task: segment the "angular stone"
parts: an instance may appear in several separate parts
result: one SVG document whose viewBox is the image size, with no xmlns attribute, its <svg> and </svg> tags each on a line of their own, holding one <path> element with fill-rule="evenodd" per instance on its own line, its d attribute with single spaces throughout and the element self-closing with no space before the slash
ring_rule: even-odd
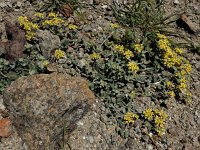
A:
<svg viewBox="0 0 200 150">
<path fill-rule="evenodd" d="M 2 118 L 4 119 L 0 119 L 0 137 L 9 137 L 11 133 L 11 123 L 9 118 Z"/>
<path fill-rule="evenodd" d="M 52 150 L 56 149 L 56 144 L 62 139 L 64 126 L 67 126 L 66 132 L 68 132 L 64 134 L 70 134 L 76 127 L 76 123 L 88 112 L 91 105 L 95 100 L 95 96 L 89 89 L 87 85 L 87 81 L 80 77 L 67 77 L 63 74 L 55 73 L 50 74 L 44 74 L 34 75 L 26 77 L 22 77 L 13 82 L 12 82 L 10 86 L 6 88 L 3 94 L 3 98 L 7 108 L 11 114 L 13 122 L 18 132 L 21 137 L 26 143 L 29 149 L 30 150 L 46 150 L 44 149 Z"/>
<path fill-rule="evenodd" d="M 38 30 L 37 32 L 37 36 L 39 40 L 39 46 L 42 53 L 45 58 L 49 58 L 51 56 L 51 52 L 57 48 L 59 48 L 60 44 L 61 44 L 60 39 L 57 35 L 53 35 L 50 31 L 46 30 L 42 31 L 44 30 Z"/>
<path fill-rule="evenodd" d="M 186 14 L 182 14 L 178 20 L 177 19 L 177 24 L 189 33 L 192 34 L 199 34 L 200 32 L 200 30 L 199 25 L 194 22 L 193 22 L 188 18 Z"/>
</svg>

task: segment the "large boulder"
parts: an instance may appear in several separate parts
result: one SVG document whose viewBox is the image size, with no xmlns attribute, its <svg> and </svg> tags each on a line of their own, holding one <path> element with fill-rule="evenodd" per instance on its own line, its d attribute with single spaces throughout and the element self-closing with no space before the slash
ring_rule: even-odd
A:
<svg viewBox="0 0 200 150">
<path fill-rule="evenodd" d="M 3 96 L 4 102 L 11 115 L 13 123 L 22 139 L 24 140 L 27 145 L 29 150 L 43 150 L 47 149 L 52 150 L 58 149 L 56 144 L 62 140 L 63 134 L 63 129 L 67 128 L 65 135 L 68 134 L 68 135 L 76 129 L 76 124 L 88 111 L 95 100 L 95 96 L 89 89 L 86 80 L 80 77 L 68 77 L 63 74 L 55 73 L 50 74 L 44 74 L 34 75 L 26 77 L 22 77 L 18 79 L 5 89 Z"/>
</svg>

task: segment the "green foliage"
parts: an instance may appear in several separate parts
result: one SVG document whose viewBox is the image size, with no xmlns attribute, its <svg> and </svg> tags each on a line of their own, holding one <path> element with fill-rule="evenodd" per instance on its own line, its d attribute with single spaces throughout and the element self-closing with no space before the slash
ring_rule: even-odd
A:
<svg viewBox="0 0 200 150">
<path fill-rule="evenodd" d="M 78 0 L 50 0 L 50 2 L 47 2 L 41 9 L 42 12 L 57 11 L 61 9 L 63 5 L 68 4 L 74 9 L 76 9 L 79 5 L 79 4 Z"/>
<path fill-rule="evenodd" d="M 9 62 L 3 58 L 0 58 L 0 93 L 4 90 L 5 86 L 9 84 L 13 81 L 22 76 L 26 76 L 38 73 L 41 73 L 45 71 L 45 69 L 43 65 L 42 64 L 45 59 L 44 58 L 44 57 L 39 54 L 35 52 L 30 55 L 25 57 L 25 58 L 19 60 L 11 63 L 12 62 Z"/>
<path fill-rule="evenodd" d="M 184 56 L 182 50 L 174 44 L 172 40 L 167 38 L 164 34 L 160 34 L 169 18 L 164 18 L 164 14 L 162 6 L 157 4 L 152 0 L 133 0 L 131 5 L 119 7 L 112 7 L 118 22 L 117 24 L 112 24 L 108 30 L 111 34 L 100 44 L 84 39 L 80 39 L 78 32 L 78 27 L 72 24 L 68 24 L 55 13 L 51 13 L 50 16 L 44 13 L 44 17 L 33 18 L 33 23 L 37 24 L 42 29 L 47 29 L 60 37 L 62 43 L 60 47 L 61 50 L 59 56 L 67 55 L 61 58 L 65 59 L 63 66 L 71 69 L 70 73 L 74 75 L 81 75 L 89 80 L 91 90 L 95 92 L 96 96 L 103 99 L 108 110 L 108 116 L 115 118 L 118 125 L 117 132 L 124 138 L 128 137 L 133 126 L 136 120 L 140 120 L 142 122 L 140 127 L 146 126 L 150 132 L 160 135 L 164 134 L 167 115 L 163 110 L 156 109 L 166 104 L 167 100 L 173 98 L 177 100 L 191 99 L 191 95 L 188 84 L 190 73 L 192 68 L 188 61 Z M 41 62 L 45 61 L 42 56 L 38 54 L 34 48 L 28 48 L 29 56 L 24 59 L 11 64 L 1 58 L 1 88 L 19 76 L 44 71 L 44 67 Z M 155 108 L 150 108 L 142 110 L 134 105 L 140 97 L 147 97 L 156 104 Z M 71 1 L 67 0 L 63 1 L 56 0 L 52 0 L 50 4 L 50 11 L 56 9 L 67 2 L 75 6 L 78 1 Z M 13 69 L 17 77 L 7 76 Z M 39 12 L 37 16 L 43 16 Z M 59 62 L 60 57 L 56 59 Z M 54 22 L 58 20 L 61 22 Z"/>
<path fill-rule="evenodd" d="M 143 30 L 144 31 L 148 31 L 148 32 L 153 30 L 158 29 L 165 19 L 164 20 L 163 13 L 163 8 L 156 3 L 156 1 L 148 0 L 132 0 L 132 1 L 131 5 L 123 5 L 123 6 L 119 8 L 117 7 L 113 7 L 114 12 L 117 19 L 121 24 L 131 26 L 129 27 L 139 28 Z"/>
</svg>

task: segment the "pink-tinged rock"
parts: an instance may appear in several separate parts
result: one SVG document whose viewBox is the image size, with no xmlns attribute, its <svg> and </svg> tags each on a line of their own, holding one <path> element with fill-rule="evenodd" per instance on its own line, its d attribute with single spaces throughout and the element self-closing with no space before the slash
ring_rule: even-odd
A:
<svg viewBox="0 0 200 150">
<path fill-rule="evenodd" d="M 11 134 L 11 122 L 9 118 L 2 118 L 4 119 L 0 119 L 0 137 L 1 137 L 5 138 L 10 136 Z"/>
<path fill-rule="evenodd" d="M 65 134 L 69 134 L 76 129 L 76 123 L 89 111 L 90 107 L 95 101 L 95 97 L 93 93 L 89 90 L 86 80 L 80 77 L 67 77 L 63 74 L 55 73 L 50 74 L 44 74 L 34 75 L 26 77 L 22 77 L 11 83 L 11 85 L 6 88 L 3 95 L 3 99 L 10 114 L 13 118 L 13 122 L 18 132 L 21 137 L 26 143 L 29 149 L 30 150 L 43 150 L 47 148 L 49 150 L 53 150 L 57 148 L 56 143 L 62 140 L 64 127 L 67 126 Z"/>
</svg>

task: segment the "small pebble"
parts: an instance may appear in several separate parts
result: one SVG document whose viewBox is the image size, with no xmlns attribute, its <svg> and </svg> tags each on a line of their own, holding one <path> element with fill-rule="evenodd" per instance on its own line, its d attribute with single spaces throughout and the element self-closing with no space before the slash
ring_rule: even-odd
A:
<svg viewBox="0 0 200 150">
<path fill-rule="evenodd" d="M 102 8 L 105 9 L 109 7 L 107 5 L 103 5 Z"/>
<path fill-rule="evenodd" d="M 94 20 L 93 19 L 93 16 L 91 15 L 89 15 L 87 19 L 90 21 Z"/>
<path fill-rule="evenodd" d="M 3 1 L 1 4 L 0 2 L 0 7 L 3 8 L 7 6 Z"/>
<path fill-rule="evenodd" d="M 17 7 L 21 7 L 22 6 L 22 2 L 18 1 L 16 5 Z"/>
<path fill-rule="evenodd" d="M 76 125 L 83 126 L 84 124 L 84 123 L 80 121 L 76 123 L 78 124 Z"/>
<path fill-rule="evenodd" d="M 179 1 L 178 0 L 174 0 L 174 4 L 178 5 L 179 3 Z"/>
<path fill-rule="evenodd" d="M 94 138 L 91 136 L 88 137 L 90 143 L 93 143 L 94 142 Z"/>
<path fill-rule="evenodd" d="M 149 150 L 153 150 L 153 146 L 152 145 L 148 145 L 147 148 Z"/>
</svg>

